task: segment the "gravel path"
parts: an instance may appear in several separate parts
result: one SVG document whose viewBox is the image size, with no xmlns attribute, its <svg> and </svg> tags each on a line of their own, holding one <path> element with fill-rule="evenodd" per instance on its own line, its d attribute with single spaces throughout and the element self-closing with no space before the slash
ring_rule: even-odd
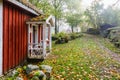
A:
<svg viewBox="0 0 120 80">
<path fill-rule="evenodd" d="M 101 44 L 100 39 L 95 36 L 95 40 L 94 38 L 95 41 L 101 49 L 105 52 L 107 53 L 105 54 L 109 54 L 107 56 L 120 63 L 120 54 L 118 54 L 110 50 L 103 45 Z"/>
<path fill-rule="evenodd" d="M 87 34 L 86 37 L 93 38 L 94 42 L 102 49 L 100 50 L 104 50 L 102 51 L 106 53 L 102 55 L 106 57 L 109 57 L 114 60 L 118 62 L 119 64 L 120 62 L 120 54 L 114 52 L 110 50 L 102 44 L 101 45 L 101 41 L 100 41 L 102 37 L 94 35 L 91 35 Z"/>
<path fill-rule="evenodd" d="M 101 73 L 100 71 L 101 74 L 99 74 L 100 78 L 103 79 L 105 78 L 103 77 L 107 77 L 105 76 L 110 77 L 110 75 L 113 75 L 115 73 L 119 78 L 118 80 L 120 80 L 120 67 L 119 65 L 115 65 L 114 63 L 115 62 L 116 63 L 120 63 L 120 54 L 114 52 L 110 50 L 106 47 L 102 44 L 104 43 L 101 43 L 101 39 L 104 39 L 102 37 L 93 35 L 86 34 L 85 36 L 87 36 L 85 37 L 89 39 L 90 37 L 93 41 L 94 39 L 94 42 L 98 45 L 99 49 L 97 52 L 98 52 L 98 55 L 100 51 L 101 52 L 103 53 L 100 53 L 100 56 L 105 57 L 103 58 L 109 59 L 113 61 L 115 61 L 111 64 L 108 65 L 110 66 L 106 66 L 100 67 L 100 69 Z M 87 53 L 87 55 L 91 56 L 91 54 L 88 54 L 91 53 L 91 50 L 88 49 L 84 49 L 85 53 Z M 107 78 L 110 79 L 111 80 L 111 78 Z M 99 64 L 94 64 L 97 65 Z"/>
</svg>

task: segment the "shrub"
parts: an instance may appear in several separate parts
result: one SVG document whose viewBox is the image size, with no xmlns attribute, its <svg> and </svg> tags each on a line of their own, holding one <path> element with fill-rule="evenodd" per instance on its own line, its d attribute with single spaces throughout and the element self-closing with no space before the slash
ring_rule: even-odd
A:
<svg viewBox="0 0 120 80">
<path fill-rule="evenodd" d="M 69 40 L 69 35 L 65 33 L 61 32 L 62 33 L 58 33 L 56 36 L 56 40 L 55 42 L 56 44 L 67 43 Z"/>
<path fill-rule="evenodd" d="M 76 38 L 76 34 L 75 33 L 71 33 L 70 35 L 71 39 L 72 40 Z"/>
<path fill-rule="evenodd" d="M 87 31 L 88 34 L 98 35 L 99 34 L 99 30 L 94 28 L 89 28 Z"/>
<path fill-rule="evenodd" d="M 54 41 L 58 39 L 57 35 L 52 35 L 52 41 Z"/>
<path fill-rule="evenodd" d="M 53 35 L 52 40 L 55 40 L 55 44 L 57 44 L 68 43 L 70 39 L 71 40 L 81 37 L 82 36 L 84 36 L 80 33 L 75 33 L 67 34 L 63 32 L 61 32 L 55 35 Z"/>
<path fill-rule="evenodd" d="M 71 33 L 70 35 L 69 33 L 71 40 L 72 40 L 80 37 L 84 35 L 81 33 Z"/>
<path fill-rule="evenodd" d="M 82 37 L 84 35 L 81 33 L 76 33 L 76 38 Z"/>
</svg>

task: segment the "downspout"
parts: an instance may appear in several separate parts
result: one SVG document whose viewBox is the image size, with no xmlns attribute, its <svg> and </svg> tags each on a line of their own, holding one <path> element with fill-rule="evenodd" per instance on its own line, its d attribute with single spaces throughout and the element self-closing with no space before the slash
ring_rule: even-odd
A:
<svg viewBox="0 0 120 80">
<path fill-rule="evenodd" d="M 50 43 L 49 41 L 50 45 L 49 43 L 50 46 L 49 47 L 51 53 L 52 44 L 52 40 L 51 36 L 52 38 L 51 33 L 51 28 L 52 26 L 49 21 L 52 17 L 52 15 L 50 16 L 49 17 L 46 21 L 47 25 L 48 24 L 50 28 Z"/>
</svg>

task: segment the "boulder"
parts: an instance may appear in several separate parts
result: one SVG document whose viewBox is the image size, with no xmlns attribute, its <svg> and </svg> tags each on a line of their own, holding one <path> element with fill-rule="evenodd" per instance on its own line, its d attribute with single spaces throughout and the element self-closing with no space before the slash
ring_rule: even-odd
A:
<svg viewBox="0 0 120 80">
<path fill-rule="evenodd" d="M 9 77 L 12 77 L 20 75 L 18 74 L 20 73 L 16 70 L 14 70 L 10 72 L 6 75 Z"/>
<path fill-rule="evenodd" d="M 43 70 L 45 70 L 45 72 L 51 73 L 52 69 L 52 67 L 48 65 L 40 65 L 40 68 Z"/>
<path fill-rule="evenodd" d="M 24 79 L 20 77 L 16 77 L 16 79 L 14 80 L 24 80 Z"/>
<path fill-rule="evenodd" d="M 39 66 L 35 65 L 29 64 L 26 69 L 26 73 L 28 74 L 34 70 L 39 70 Z"/>
<path fill-rule="evenodd" d="M 34 70 L 36 71 L 32 71 L 29 75 L 33 75 L 29 77 L 33 77 L 31 78 L 36 80 L 37 80 L 38 77 L 40 80 L 46 80 L 46 76 L 44 72 L 40 70 Z M 35 79 L 35 78 L 36 78 L 37 79 Z"/>
<path fill-rule="evenodd" d="M 44 72 L 46 76 L 46 79 L 49 80 L 51 76 L 52 68 L 51 66 L 46 65 L 42 65 L 40 66 L 41 68 Z"/>
</svg>

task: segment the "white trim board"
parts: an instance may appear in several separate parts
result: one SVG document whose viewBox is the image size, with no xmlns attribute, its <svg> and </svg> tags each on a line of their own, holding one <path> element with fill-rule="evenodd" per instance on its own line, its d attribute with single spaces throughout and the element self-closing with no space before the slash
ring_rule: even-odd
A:
<svg viewBox="0 0 120 80">
<path fill-rule="evenodd" d="M 16 0 L 7 0 L 10 2 L 26 10 L 36 15 L 39 15 L 37 12 L 26 6 Z"/>
<path fill-rule="evenodd" d="M 0 75 L 2 75 L 2 74 L 3 68 L 2 70 L 3 66 L 3 0 L 0 0 Z"/>
</svg>

